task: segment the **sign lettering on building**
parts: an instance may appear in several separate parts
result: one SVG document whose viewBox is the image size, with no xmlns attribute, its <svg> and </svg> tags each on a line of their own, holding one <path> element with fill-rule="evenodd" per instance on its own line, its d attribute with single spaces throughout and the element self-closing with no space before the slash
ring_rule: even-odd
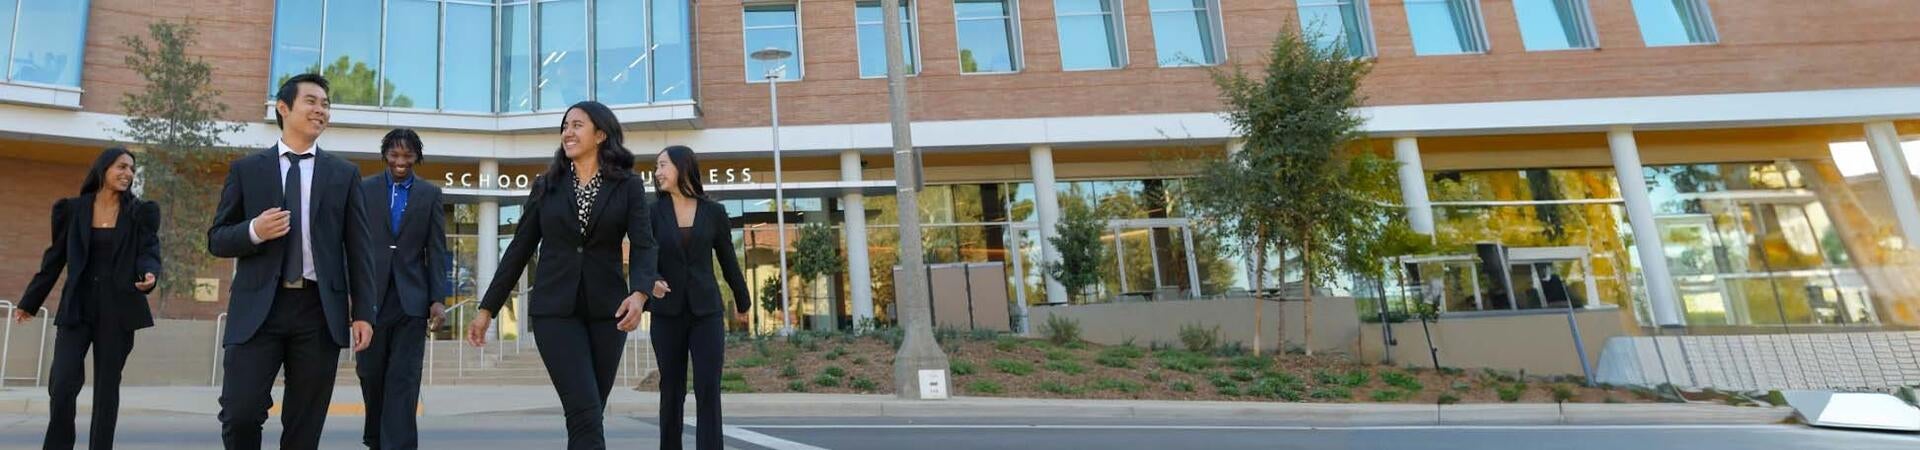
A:
<svg viewBox="0 0 1920 450">
<path fill-rule="evenodd" d="M 512 175 L 502 174 L 491 178 L 471 172 L 446 172 L 442 178 L 442 187 L 491 189 L 513 189 L 520 190 L 529 189 L 535 176 L 526 174 Z M 754 182 L 752 168 L 715 168 L 708 170 L 706 184 L 729 184 Z M 653 175 L 652 170 L 643 170 L 638 173 L 642 180 L 651 186 Z"/>
</svg>

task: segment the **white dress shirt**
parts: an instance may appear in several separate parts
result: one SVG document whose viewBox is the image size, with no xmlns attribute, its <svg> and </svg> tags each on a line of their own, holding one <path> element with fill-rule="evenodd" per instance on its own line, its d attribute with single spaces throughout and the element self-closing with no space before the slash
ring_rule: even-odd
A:
<svg viewBox="0 0 1920 450">
<path fill-rule="evenodd" d="M 312 182 L 315 175 L 315 158 L 308 158 L 300 161 L 302 178 L 300 186 L 301 193 L 300 198 L 302 203 L 299 207 L 299 216 L 291 219 L 299 221 L 300 243 L 303 249 L 303 278 L 310 280 L 318 280 L 313 259 L 314 255 L 311 239 L 310 215 L 312 200 Z M 278 160 L 280 187 L 284 188 L 290 161 L 286 154 L 315 154 L 317 147 L 294 151 L 283 141 L 279 141 L 276 146 L 276 159 Z M 251 241 L 256 245 L 266 242 L 254 230 L 250 220 L 248 230 Z"/>
</svg>

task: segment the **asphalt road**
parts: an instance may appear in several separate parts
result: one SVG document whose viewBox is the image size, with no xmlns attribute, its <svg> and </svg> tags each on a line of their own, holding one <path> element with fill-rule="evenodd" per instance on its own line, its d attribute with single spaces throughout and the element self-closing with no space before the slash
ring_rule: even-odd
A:
<svg viewBox="0 0 1920 450">
<path fill-rule="evenodd" d="M 1553 449 L 1576 450 L 1746 449 L 1863 450 L 1920 448 L 1920 435 L 1828 430 L 1786 425 L 1586 426 L 1412 426 L 1324 427 L 1279 426 L 1248 420 L 1197 420 L 982 418 L 901 419 L 897 418 L 741 418 L 728 421 L 728 447 L 742 449 L 816 450 L 911 449 L 1186 449 Z M 470 450 L 563 448 L 560 417 L 549 413 L 422 417 L 422 448 Z M 218 424 L 212 417 L 197 415 L 136 415 L 121 418 L 116 449 L 219 449 Z M 606 421 L 611 448 L 656 448 L 657 429 L 651 417 L 615 416 Z M 0 449 L 37 449 L 47 421 L 43 416 L 0 415 Z M 359 449 L 360 418 L 349 416 L 330 417 L 323 449 Z M 277 440 L 277 425 L 268 425 L 267 447 Z M 78 423 L 84 449 L 87 419 Z M 683 442 L 692 449 L 691 435 Z"/>
</svg>

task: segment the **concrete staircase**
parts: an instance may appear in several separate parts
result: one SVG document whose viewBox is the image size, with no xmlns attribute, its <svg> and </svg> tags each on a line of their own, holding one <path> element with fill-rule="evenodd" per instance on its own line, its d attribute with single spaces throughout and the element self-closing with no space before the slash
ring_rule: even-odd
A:
<svg viewBox="0 0 1920 450">
<path fill-rule="evenodd" d="M 484 353 L 462 342 L 448 341 L 429 342 L 432 346 L 431 357 L 422 373 L 422 385 L 548 385 L 550 381 L 540 355 L 530 339 L 517 348 L 512 341 L 488 343 Z M 622 360 L 620 381 L 623 385 L 636 383 L 654 370 L 654 359 L 649 341 L 630 341 Z M 336 387 L 359 386 L 355 358 L 349 357 L 341 363 L 336 380 Z"/>
</svg>

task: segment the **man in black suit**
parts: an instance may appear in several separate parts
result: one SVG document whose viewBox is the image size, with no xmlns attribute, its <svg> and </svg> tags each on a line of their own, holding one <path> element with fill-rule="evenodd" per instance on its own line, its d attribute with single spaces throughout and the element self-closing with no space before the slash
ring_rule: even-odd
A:
<svg viewBox="0 0 1920 450">
<path fill-rule="evenodd" d="M 340 348 L 352 346 L 358 352 L 370 344 L 374 314 L 367 247 L 370 240 L 357 165 L 318 150 L 316 142 L 330 120 L 327 81 L 317 74 L 302 74 L 283 82 L 276 96 L 275 112 L 283 134 L 276 146 L 233 161 L 208 236 L 209 253 L 217 257 L 238 259 L 230 291 L 228 328 L 224 339 L 226 380 L 220 397 L 223 440 L 227 449 L 260 449 L 261 429 L 266 420 L 276 373 L 285 368 L 282 449 L 317 449 L 337 374 Z"/>
<path fill-rule="evenodd" d="M 445 313 L 444 298 L 448 295 L 445 238 L 440 189 L 429 182 L 421 182 L 411 169 L 424 159 L 422 142 L 415 131 L 403 128 L 390 131 L 381 141 L 382 156 L 389 170 L 363 179 L 361 190 L 370 213 L 373 286 L 380 295 L 377 305 L 374 336 L 367 351 L 359 353 L 357 370 L 366 407 L 363 443 L 371 449 L 418 449 L 416 413 L 427 332 L 438 326 Z"/>
</svg>

